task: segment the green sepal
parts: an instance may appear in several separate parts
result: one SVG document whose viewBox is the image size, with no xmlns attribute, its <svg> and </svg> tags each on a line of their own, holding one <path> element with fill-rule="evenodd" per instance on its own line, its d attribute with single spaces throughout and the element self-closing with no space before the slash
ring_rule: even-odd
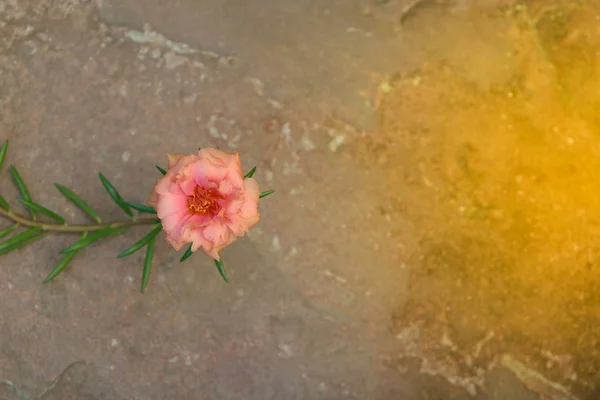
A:
<svg viewBox="0 0 600 400">
<path fill-rule="evenodd" d="M 162 225 L 158 225 L 146 235 L 132 245 L 116 257 L 119 258 L 123 258 L 130 255 L 134 253 L 146 245 L 149 241 L 154 239 L 158 233 L 162 230 Z"/>
<path fill-rule="evenodd" d="M 145 257 L 142 277 L 141 286 L 141 293 L 144 293 L 148 283 L 150 277 L 155 245 L 155 237 L 153 237 L 148 243 Z"/>
<path fill-rule="evenodd" d="M 188 259 L 193 253 L 192 248 L 192 244 L 190 244 L 190 245 L 187 249 L 183 255 L 180 260 L 180 262 L 182 262 Z"/>
<path fill-rule="evenodd" d="M 5 141 L 0 149 L 0 168 L 1 170 L 8 148 L 8 140 L 5 140 Z"/>
<path fill-rule="evenodd" d="M 37 235 L 32 236 L 17 243 L 15 243 L 9 246 L 4 247 L 4 245 L 0 250 L 0 255 L 4 255 L 15 250 L 25 246 L 34 242 L 42 238 L 48 234 L 50 232 L 44 232 L 44 233 Z"/>
<path fill-rule="evenodd" d="M 61 254 L 66 254 L 75 251 L 79 250 L 93 243 L 98 240 L 103 238 L 117 235 L 129 229 L 131 227 L 125 227 L 117 228 L 107 227 L 89 234 L 87 237 L 83 237 L 68 247 L 60 251 Z"/>
<path fill-rule="evenodd" d="M 19 225 L 17 224 L 14 225 L 1 231 L 0 232 L 0 239 L 1 239 L 7 236 L 17 229 L 18 229 Z"/>
<path fill-rule="evenodd" d="M 257 167 L 256 166 L 252 168 L 244 177 L 244 179 L 253 177 L 253 176 L 256 171 Z"/>
<path fill-rule="evenodd" d="M 0 244 L 0 253 L 7 248 L 19 243 L 20 242 L 28 239 L 36 234 L 41 231 L 41 227 L 33 227 L 35 228 L 30 228 L 5 241 Z"/>
<path fill-rule="evenodd" d="M 217 267 L 220 274 L 226 283 L 230 282 L 228 280 L 228 279 L 224 266 L 221 260 L 215 260 L 215 263 Z"/>
<path fill-rule="evenodd" d="M 259 199 L 261 199 L 275 192 L 275 190 L 269 190 L 267 191 L 261 192 L 259 196 Z"/>
<path fill-rule="evenodd" d="M 71 261 L 77 252 L 76 250 L 65 255 L 65 257 L 61 260 L 44 280 L 43 283 L 46 284 L 50 282 L 62 272 L 67 266 Z"/>
<path fill-rule="evenodd" d="M 125 202 L 119 193 L 116 189 L 105 176 L 101 173 L 99 173 L 99 177 L 104 187 L 108 193 L 115 202 L 125 213 L 131 217 L 134 217 L 133 213 L 129 207 Z"/>
<path fill-rule="evenodd" d="M 1 194 L 0 197 L 0 207 L 7 211 L 10 211 L 10 206 L 3 196 Z"/>
<path fill-rule="evenodd" d="M 89 204 L 82 199 L 71 190 L 59 184 L 55 184 L 56 188 L 66 197 L 89 216 L 93 219 L 98 223 L 102 223 L 102 219 L 89 205 Z"/>
<path fill-rule="evenodd" d="M 161 172 L 163 176 L 166 175 L 167 171 L 160 167 L 161 166 L 156 165 L 156 168 Z"/>
<path fill-rule="evenodd" d="M 18 201 L 20 202 L 29 208 L 39 213 L 57 221 L 63 224 L 66 222 L 65 219 L 52 211 L 34 202 L 19 198 Z"/>
<path fill-rule="evenodd" d="M 24 199 L 28 201 L 32 201 L 30 194 L 26 186 L 17 170 L 14 166 L 10 166 L 10 171 L 12 175 L 13 179 L 21 194 Z M 35 210 L 30 207 L 28 207 L 33 217 L 35 217 Z"/>
<path fill-rule="evenodd" d="M 157 214 L 157 211 L 152 207 L 147 205 L 143 205 L 135 203 L 127 202 L 126 200 L 125 204 L 134 209 L 141 212 L 146 213 L 153 214 Z"/>
</svg>

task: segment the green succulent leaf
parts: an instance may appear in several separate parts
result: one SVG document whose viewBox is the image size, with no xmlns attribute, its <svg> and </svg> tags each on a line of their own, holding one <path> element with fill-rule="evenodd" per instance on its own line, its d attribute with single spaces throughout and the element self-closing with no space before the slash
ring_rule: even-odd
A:
<svg viewBox="0 0 600 400">
<path fill-rule="evenodd" d="M 193 253 L 192 248 L 192 244 L 190 244 L 190 245 L 187 249 L 183 255 L 180 260 L 180 262 L 182 262 L 188 259 Z"/>
<path fill-rule="evenodd" d="M 217 267 L 220 274 L 226 283 L 230 282 L 228 280 L 228 279 L 224 266 L 221 260 L 215 260 L 215 263 Z"/>
<path fill-rule="evenodd" d="M 108 237 L 117 235 L 124 232 L 131 227 L 127 226 L 125 227 L 117 228 L 107 227 L 95 232 L 90 233 L 87 237 L 83 237 L 68 247 L 60 251 L 61 254 L 67 254 L 72 252 L 77 251 L 95 242 L 100 239 Z"/>
<path fill-rule="evenodd" d="M 19 227 L 18 223 L 14 225 L 1 231 L 0 232 L 0 239 L 1 239 L 9 235 Z"/>
<path fill-rule="evenodd" d="M 153 237 L 148 243 L 146 251 L 142 276 L 141 287 L 141 293 L 144 293 L 148 283 L 150 277 L 153 258 L 155 245 L 155 237 Z"/>
<path fill-rule="evenodd" d="M 60 223 L 66 223 L 65 219 L 52 211 L 34 202 L 18 198 L 19 201 L 30 209 L 57 221 Z"/>
<path fill-rule="evenodd" d="M 8 140 L 6 140 L 0 148 L 0 169 L 1 169 L 8 149 Z"/>
<path fill-rule="evenodd" d="M 46 283 L 45 284 L 50 282 L 55 278 L 66 268 L 73 258 L 77 253 L 77 251 L 73 251 L 73 252 L 66 254 L 64 258 L 58 263 L 50 273 L 44 280 L 43 283 Z"/>
<path fill-rule="evenodd" d="M 30 228 L 8 239 L 0 244 L 0 251 L 4 250 L 4 249 L 20 242 L 34 236 L 41 231 L 41 227 L 33 227 L 35 228 Z"/>
<path fill-rule="evenodd" d="M 161 172 L 163 176 L 166 175 L 167 171 L 160 167 L 161 166 L 156 165 L 156 168 Z"/>
<path fill-rule="evenodd" d="M 17 170 L 14 166 L 10 166 L 10 171 L 12 175 L 13 179 L 21 194 L 23 198 L 24 199 L 28 201 L 32 201 L 30 194 L 26 186 Z M 30 207 L 28 207 L 33 217 L 35 217 L 35 210 Z"/>
<path fill-rule="evenodd" d="M 34 242 L 44 237 L 47 233 L 38 234 L 41 230 L 40 226 L 35 228 L 31 228 L 1 243 L 0 244 L 0 255 L 3 255 Z"/>
<path fill-rule="evenodd" d="M 257 168 L 256 166 L 252 168 L 244 177 L 244 179 L 253 177 L 254 173 L 255 174 Z"/>
<path fill-rule="evenodd" d="M 0 196 L 0 207 L 6 210 L 6 211 L 10 211 L 10 206 L 3 196 L 1 194 Z"/>
<path fill-rule="evenodd" d="M 265 191 L 261 193 L 260 192 L 259 199 L 261 199 L 275 192 L 275 190 L 267 190 L 269 191 Z"/>
<path fill-rule="evenodd" d="M 102 219 L 100 217 L 89 205 L 89 204 L 82 199 L 71 190 L 59 184 L 55 184 L 58 190 L 68 199 L 72 202 L 84 212 L 98 223 L 102 223 Z"/>
<path fill-rule="evenodd" d="M 105 176 L 101 173 L 99 173 L 100 179 L 104 187 L 108 193 L 115 202 L 125 213 L 131 217 L 133 217 L 133 213 L 129 207 L 122 198 L 119 193 L 116 189 Z"/>
<path fill-rule="evenodd" d="M 45 237 L 48 233 L 49 232 L 44 232 L 44 233 L 34 236 L 31 237 L 18 243 L 16 243 L 12 245 L 1 249 L 0 251 L 0 255 L 4 255 L 8 253 L 18 249 L 34 242 Z"/>
<path fill-rule="evenodd" d="M 119 258 L 123 258 L 130 255 L 134 253 L 143 247 L 156 237 L 158 233 L 162 230 L 162 225 L 158 225 L 146 235 L 132 245 L 116 257 Z"/>
<path fill-rule="evenodd" d="M 157 212 L 153 207 L 146 205 L 136 204 L 138 203 L 125 202 L 125 204 L 134 209 L 141 212 L 146 213 L 153 214 L 157 214 Z"/>
<path fill-rule="evenodd" d="M 49 283 L 63 271 L 71 261 L 77 252 L 78 251 L 74 251 L 67 254 L 59 263 L 50 273 L 44 280 L 43 283 Z M 81 239 L 84 239 L 88 236 L 88 232 L 86 232 L 81 235 Z"/>
</svg>

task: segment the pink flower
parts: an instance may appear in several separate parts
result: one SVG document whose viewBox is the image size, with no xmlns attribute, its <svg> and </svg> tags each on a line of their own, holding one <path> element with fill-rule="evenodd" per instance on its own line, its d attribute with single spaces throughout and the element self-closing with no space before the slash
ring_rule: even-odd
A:
<svg viewBox="0 0 600 400">
<path fill-rule="evenodd" d="M 219 252 L 246 232 L 259 221 L 258 204 L 260 191 L 257 181 L 251 178 L 244 179 L 238 152 L 231 154 L 212 148 L 199 150 L 198 155 L 168 154 L 168 170 L 165 176 L 157 181 L 149 203 L 154 206 L 161 221 L 168 242 L 177 250 L 188 243 L 192 243 L 192 251 L 199 249 L 216 260 L 220 259 Z"/>
</svg>

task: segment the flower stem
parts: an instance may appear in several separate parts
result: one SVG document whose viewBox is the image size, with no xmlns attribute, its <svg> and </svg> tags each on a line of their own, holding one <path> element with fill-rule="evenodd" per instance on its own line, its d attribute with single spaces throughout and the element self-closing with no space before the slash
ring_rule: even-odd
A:
<svg viewBox="0 0 600 400">
<path fill-rule="evenodd" d="M 7 211 L 0 208 L 0 216 L 12 221 L 17 224 L 28 227 L 37 227 L 41 228 L 41 231 L 49 232 L 68 233 L 76 234 L 98 231 L 108 227 L 113 228 L 118 228 L 134 226 L 149 225 L 160 223 L 160 220 L 156 218 L 146 218 L 134 220 L 129 219 L 100 224 L 80 225 L 76 224 L 72 225 L 68 224 L 56 224 L 46 223 L 39 221 L 35 221 L 12 211 Z"/>
</svg>

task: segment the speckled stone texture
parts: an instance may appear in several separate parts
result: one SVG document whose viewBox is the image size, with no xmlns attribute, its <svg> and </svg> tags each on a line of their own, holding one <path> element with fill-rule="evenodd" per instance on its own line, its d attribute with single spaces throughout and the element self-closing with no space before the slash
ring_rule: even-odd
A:
<svg viewBox="0 0 600 400">
<path fill-rule="evenodd" d="M 153 165 L 166 163 L 166 152 L 193 152 L 199 145 L 239 151 L 246 170 L 257 164 L 260 187 L 278 191 L 260 204 L 262 219 L 257 228 L 222 253 L 232 283 L 224 284 L 210 260 L 197 254 L 183 264 L 163 240 L 158 240 L 152 277 L 146 295 L 139 294 L 143 251 L 120 261 L 115 256 L 144 233 L 143 227 L 98 243 L 77 256 L 67 270 L 49 285 L 41 282 L 60 258 L 57 252 L 74 238 L 55 235 L 0 259 L 0 399 L 86 400 L 117 399 L 259 399 L 371 399 L 433 399 L 436 393 L 451 393 L 447 383 L 411 372 L 400 374 L 396 365 L 397 341 L 389 332 L 390 310 L 405 301 L 408 272 L 397 239 L 390 239 L 392 230 L 401 231 L 408 242 L 411 229 L 389 211 L 384 184 L 375 172 L 359 168 L 343 151 L 344 142 L 360 135 L 360 130 L 339 121 L 334 110 L 361 123 L 370 120 L 370 107 L 357 88 L 372 89 L 369 76 L 402 67 L 398 52 L 378 59 L 361 32 L 345 32 L 362 13 L 342 2 L 276 2 L 242 7 L 233 1 L 170 2 L 112 1 L 0 1 L 0 138 L 11 140 L 6 165 L 17 165 L 35 200 L 77 222 L 87 221 L 52 185 L 57 182 L 75 190 L 108 220 L 124 217 L 101 187 L 96 173 L 103 172 L 129 201 L 146 203 L 158 173 Z M 6 171 L 2 171 L 0 191 L 14 203 L 17 195 Z M 142 26 L 152 18 L 165 23 L 159 34 Z M 382 33 L 383 46 L 399 39 Z M 464 393 L 452 391 L 454 398 L 466 398 Z"/>
</svg>

